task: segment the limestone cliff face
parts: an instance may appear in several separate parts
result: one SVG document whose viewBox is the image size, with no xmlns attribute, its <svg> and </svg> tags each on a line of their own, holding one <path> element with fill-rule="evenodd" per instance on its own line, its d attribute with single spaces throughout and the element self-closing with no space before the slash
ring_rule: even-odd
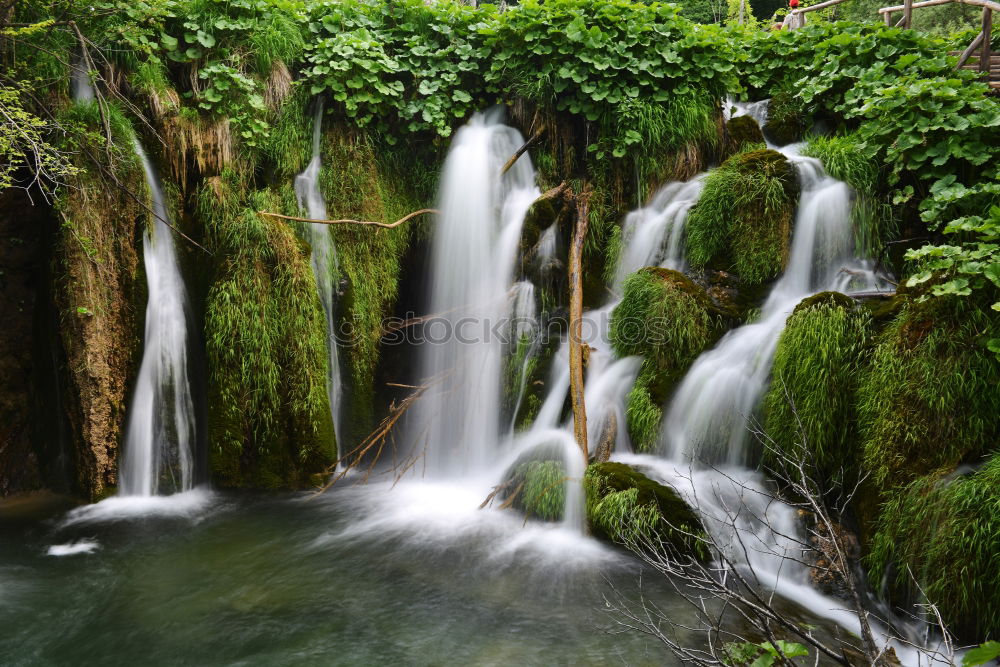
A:
<svg viewBox="0 0 1000 667">
<path fill-rule="evenodd" d="M 138 360 L 142 312 L 135 307 L 142 287 L 137 248 L 146 213 L 136 199 L 120 188 L 93 175 L 85 173 L 59 203 L 56 212 L 60 225 L 54 249 L 54 300 L 58 311 L 60 338 L 65 359 L 62 377 L 66 409 L 76 461 L 78 489 L 86 496 L 99 497 L 117 483 L 117 457 L 123 429 L 128 386 Z M 133 193 L 144 193 L 143 181 L 136 165 L 130 165 L 120 177 Z"/>
<path fill-rule="evenodd" d="M 23 190 L 9 189 L 0 193 L 0 311 L 2 318 L 0 333 L 0 497 L 19 491 L 35 489 L 42 485 L 38 457 L 32 442 L 31 396 L 34 389 L 33 374 L 32 331 L 39 294 L 39 280 L 42 273 L 44 219 L 39 220 L 38 209 L 32 206 L 27 194 Z"/>
</svg>

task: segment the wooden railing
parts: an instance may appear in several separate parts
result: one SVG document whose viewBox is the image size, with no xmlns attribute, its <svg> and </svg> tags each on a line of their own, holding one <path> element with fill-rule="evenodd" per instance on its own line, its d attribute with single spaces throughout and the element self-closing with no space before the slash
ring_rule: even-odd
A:
<svg viewBox="0 0 1000 667">
<path fill-rule="evenodd" d="M 959 57 L 958 68 L 962 67 L 979 47 L 980 51 L 979 62 L 979 71 L 985 73 L 990 71 L 991 61 L 991 39 L 993 11 L 1000 11 L 1000 3 L 989 0 L 924 0 L 920 2 L 906 0 L 903 5 L 880 8 L 879 12 L 883 15 L 886 25 L 892 25 L 892 13 L 902 11 L 903 15 L 895 25 L 907 28 L 912 26 L 912 9 L 954 3 L 982 7 L 982 14 L 981 31 Z"/>
<path fill-rule="evenodd" d="M 905 0 L 903 5 L 884 7 L 879 10 L 887 26 L 893 25 L 892 14 L 896 12 L 902 12 L 901 18 L 894 24 L 898 27 L 910 28 L 912 24 L 912 13 L 913 9 L 954 3 L 982 7 L 982 16 L 981 31 L 960 56 L 956 68 L 962 68 L 978 48 L 980 50 L 979 61 L 979 72 L 988 73 L 991 68 L 991 39 L 993 16 L 993 11 L 1000 11 L 1000 3 L 992 0 L 924 0 L 917 2 Z M 805 13 L 822 10 L 849 0 L 827 0 L 812 6 L 794 9 L 787 15 L 784 25 L 787 29 L 792 30 L 803 27 L 806 23 Z"/>
</svg>

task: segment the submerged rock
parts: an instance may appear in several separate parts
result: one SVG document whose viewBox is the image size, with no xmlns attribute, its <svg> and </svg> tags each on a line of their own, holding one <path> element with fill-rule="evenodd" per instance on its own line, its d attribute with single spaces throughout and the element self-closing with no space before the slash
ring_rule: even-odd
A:
<svg viewBox="0 0 1000 667">
<path fill-rule="evenodd" d="M 704 559 L 709 555 L 705 543 L 698 538 L 704 534 L 704 528 L 698 516 L 674 490 L 649 478 L 631 466 L 616 462 L 592 463 L 588 468 L 585 477 L 588 521 L 592 532 L 597 537 L 635 548 L 672 548 L 679 554 Z"/>
</svg>

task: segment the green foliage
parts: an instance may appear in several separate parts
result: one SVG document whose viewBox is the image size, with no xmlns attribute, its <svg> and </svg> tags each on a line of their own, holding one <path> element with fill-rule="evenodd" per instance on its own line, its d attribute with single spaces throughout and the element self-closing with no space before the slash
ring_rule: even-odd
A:
<svg viewBox="0 0 1000 667">
<path fill-rule="evenodd" d="M 292 62 L 305 48 L 296 3 L 280 0 L 160 0 L 156 2 L 132 2 L 124 0 L 102 0 L 97 6 L 108 18 L 101 27 L 107 37 L 120 43 L 119 58 L 132 69 L 148 68 L 144 80 L 149 83 L 150 67 L 164 66 L 192 73 L 186 82 L 191 86 L 182 95 L 199 109 L 211 115 L 229 117 L 245 146 L 254 147 L 267 137 L 269 126 L 262 88 L 274 62 Z"/>
<path fill-rule="evenodd" d="M 512 478 L 515 484 L 523 483 L 519 505 L 526 514 L 548 521 L 556 521 L 561 519 L 564 512 L 567 482 L 577 483 L 567 479 L 562 461 L 547 460 L 526 462 L 517 467 Z"/>
<path fill-rule="evenodd" d="M 780 147 L 800 140 L 807 128 L 805 103 L 791 92 L 783 89 L 775 92 L 772 96 L 768 108 L 767 119 L 763 128 L 765 136 Z"/>
<path fill-rule="evenodd" d="M 305 81 L 310 84 L 313 94 L 329 91 L 348 117 L 361 126 L 373 126 L 386 133 L 395 123 L 410 132 L 431 130 L 442 136 L 448 136 L 456 120 L 465 118 L 482 103 L 484 83 L 480 74 L 489 58 L 482 32 L 486 23 L 495 20 L 495 8 L 485 4 L 480 10 L 454 2 L 425 3 L 421 0 L 403 0 L 389 4 L 338 0 L 310 4 L 308 29 L 312 35 L 306 58 Z"/>
<path fill-rule="evenodd" d="M 732 264 L 742 281 L 750 285 L 763 283 L 779 274 L 784 265 L 790 237 L 792 217 L 798 184 L 794 171 L 782 154 L 769 150 L 758 150 L 734 155 L 707 176 L 704 189 L 697 203 L 692 209 L 686 226 L 688 260 L 697 267 L 711 264 Z"/>
<path fill-rule="evenodd" d="M 641 451 L 652 451 L 656 446 L 662 406 L 671 389 L 698 355 L 718 337 L 721 327 L 720 316 L 705 292 L 684 275 L 668 269 L 649 267 L 632 274 L 625 280 L 622 300 L 612 313 L 609 329 L 609 338 L 616 355 L 620 357 L 636 355 L 644 357 L 640 374 L 628 397 L 627 414 L 628 428 L 635 447 Z"/>
<path fill-rule="evenodd" d="M 510 91 L 540 104 L 598 123 L 608 144 L 593 145 L 598 159 L 606 152 L 620 158 L 646 138 L 631 121 L 634 116 L 650 119 L 666 134 L 679 116 L 694 118 L 678 125 L 688 132 L 692 123 L 701 131 L 703 121 L 687 110 L 691 100 L 717 99 L 736 86 L 733 49 L 722 31 L 712 26 L 697 26 L 680 17 L 676 6 L 656 3 L 646 5 L 625 0 L 610 0 L 597 4 L 584 0 L 559 0 L 544 2 L 530 0 L 501 14 L 496 22 L 483 28 L 493 57 L 486 78 L 496 91 Z M 654 111 L 656 105 L 672 105 L 675 111 Z"/>
<path fill-rule="evenodd" d="M 803 154 L 820 160 L 826 170 L 832 177 L 847 183 L 858 192 L 864 194 L 874 193 L 879 181 L 879 165 L 864 155 L 861 149 L 861 140 L 853 133 L 848 134 L 825 136 L 812 135 L 808 139 Z"/>
<path fill-rule="evenodd" d="M 949 477 L 932 475 L 919 478 L 891 497 L 882 509 L 868 562 L 872 581 L 879 581 L 888 567 L 894 566 L 894 583 L 900 591 L 911 589 L 910 572 L 915 577 L 929 601 L 937 604 L 948 627 L 965 640 L 975 640 L 1000 633 L 1000 607 L 990 601 L 1000 600 L 1000 456 L 994 454 L 978 471 L 961 477 L 959 472 Z"/>
<path fill-rule="evenodd" d="M 923 218 L 932 225 L 949 215 L 960 215 L 944 226 L 943 233 L 958 243 L 947 245 L 929 245 L 907 252 L 906 258 L 917 263 L 921 270 L 906 281 L 909 287 L 917 286 L 939 276 L 944 276 L 945 280 L 939 280 L 931 285 L 929 294 L 933 296 L 969 297 L 974 294 L 989 293 L 996 295 L 1000 284 L 1000 205 L 1000 181 L 988 181 L 969 188 L 955 182 L 952 176 L 936 182 L 930 197 L 922 202 Z M 984 342 L 1000 361 L 1000 337 L 992 337 Z M 1000 311 L 1000 300 L 995 300 L 990 307 L 992 311 Z M 977 214 L 988 207 L 989 217 Z"/>
<path fill-rule="evenodd" d="M 257 215 L 256 210 L 274 210 L 278 205 L 272 194 L 243 192 L 232 175 L 206 186 L 198 193 L 198 213 L 204 221 L 217 266 L 206 300 L 205 326 L 210 400 L 209 430 L 210 463 L 215 480 L 224 486 L 283 488 L 303 485 L 308 475 L 324 468 L 337 455 L 326 391 L 327 365 L 325 317 L 320 306 L 306 248 L 298 242 L 289 226 Z"/>
<path fill-rule="evenodd" d="M 71 162 L 69 157 L 50 142 L 47 136 L 54 128 L 52 123 L 41 118 L 25 108 L 22 98 L 22 91 L 0 82 L 0 190 L 16 185 L 26 187 L 35 182 L 44 187 L 48 185 L 47 181 L 61 182 L 77 173 L 77 169 Z M 18 175 L 18 170 L 26 170 L 27 178 Z"/>
<path fill-rule="evenodd" d="M 711 343 L 717 334 L 718 320 L 714 317 L 712 304 L 703 290 L 681 273 L 667 269 L 648 267 L 631 275 L 625 280 L 622 300 L 612 313 L 609 335 L 612 346 L 617 356 L 643 355 L 657 372 L 683 372 L 687 365 Z"/>
<path fill-rule="evenodd" d="M 329 227 L 337 250 L 340 274 L 347 282 L 347 289 L 339 307 L 346 339 L 343 345 L 351 349 L 348 358 L 352 380 L 351 392 L 353 437 L 359 439 L 368 433 L 373 414 L 374 382 L 384 319 L 390 316 L 398 292 L 402 258 L 411 237 L 422 222 L 413 220 L 396 228 L 386 229 L 354 225 L 338 225 Z M 422 168 L 414 169 L 411 161 L 409 173 L 398 169 L 386 158 L 392 154 L 384 148 L 377 151 L 368 136 L 349 134 L 338 127 L 324 134 L 321 185 L 332 218 L 383 221 L 393 221 L 421 207 L 429 193 L 416 191 Z M 428 159 L 425 169 L 435 169 L 434 162 Z"/>
<path fill-rule="evenodd" d="M 731 642 L 724 645 L 725 658 L 722 664 L 738 666 L 750 665 L 750 667 L 770 667 L 777 664 L 785 664 L 788 659 L 808 656 L 808 649 L 802 644 L 782 640 L 778 640 L 774 643 L 767 641 L 759 643 L 743 642 Z"/>
<path fill-rule="evenodd" d="M 770 388 L 764 403 L 766 430 L 777 450 L 795 459 L 801 446 L 811 458 L 811 464 L 823 479 L 836 479 L 857 459 L 853 407 L 856 379 L 862 366 L 871 328 L 870 316 L 865 311 L 855 310 L 852 301 L 834 293 L 823 293 L 827 298 L 812 301 L 812 305 L 799 306 L 790 317 L 777 345 Z M 765 453 L 765 461 L 775 466 L 774 454 L 769 448 Z"/>
<path fill-rule="evenodd" d="M 832 111 L 859 77 L 875 64 L 905 55 L 909 66 L 918 60 L 933 62 L 941 60 L 942 46 L 915 32 L 873 23 L 863 24 L 840 21 L 811 23 L 796 31 L 773 31 L 750 33 L 745 37 L 744 58 L 740 66 L 744 84 L 764 98 L 781 91 L 795 91 L 809 108 Z"/>
<path fill-rule="evenodd" d="M 858 411 L 865 465 L 877 485 L 885 489 L 904 485 L 919 476 L 938 469 L 952 469 L 964 461 L 974 460 L 994 445 L 1000 422 L 1000 394 L 996 391 L 1000 378 L 1000 364 L 982 347 L 982 339 L 997 333 L 997 320 L 972 301 L 955 297 L 943 297 L 920 303 L 909 302 L 879 337 L 868 368 L 861 377 L 858 395 Z"/>
<path fill-rule="evenodd" d="M 588 518 L 593 532 L 600 537 L 639 548 L 645 545 L 675 549 L 682 554 L 706 559 L 708 551 L 704 541 L 704 531 L 700 520 L 674 490 L 652 480 L 628 465 L 610 462 L 589 464 L 584 479 Z"/>
<path fill-rule="evenodd" d="M 963 656 L 962 667 L 978 667 L 986 664 L 994 660 L 1000 659 L 1000 642 L 996 641 L 987 641 L 979 646 L 971 649 Z"/>
<path fill-rule="evenodd" d="M 842 106 L 846 115 L 863 121 L 858 130 L 858 138 L 868 146 L 867 156 L 892 166 L 887 178 L 890 185 L 897 185 L 907 171 L 909 180 L 926 187 L 943 178 L 951 177 L 967 183 L 976 178 L 982 165 L 991 164 L 1000 148 L 1000 103 L 985 96 L 987 87 L 964 70 L 937 76 L 907 75 L 890 71 L 883 65 L 870 68 L 860 79 L 857 86 L 848 93 Z M 913 185 L 904 186 L 896 200 L 903 201 L 914 193 Z M 893 79 L 887 86 L 886 77 Z"/>
</svg>

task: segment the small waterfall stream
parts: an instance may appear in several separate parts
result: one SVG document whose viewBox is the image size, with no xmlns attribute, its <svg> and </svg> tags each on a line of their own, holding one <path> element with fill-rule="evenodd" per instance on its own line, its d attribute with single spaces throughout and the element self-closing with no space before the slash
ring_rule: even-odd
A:
<svg viewBox="0 0 1000 667">
<path fill-rule="evenodd" d="M 129 406 L 118 493 L 125 496 L 146 496 L 187 491 L 193 487 L 193 449 L 195 441 L 195 417 L 188 370 L 187 346 L 189 341 L 187 293 L 179 267 L 171 229 L 168 225 L 169 213 L 155 170 L 137 139 L 134 146 L 143 167 L 152 200 L 153 219 L 147 224 L 143 237 L 143 256 L 148 288 L 143 355 L 133 396 Z"/>
<path fill-rule="evenodd" d="M 504 343 L 494 328 L 504 323 L 512 308 L 508 302 L 522 225 L 531 203 L 539 196 L 530 159 L 524 155 L 501 177 L 502 166 L 523 142 L 521 135 L 491 114 L 479 114 L 458 131 L 444 165 L 439 196 L 439 211 L 432 247 L 429 312 L 434 316 L 423 328 L 424 341 L 420 351 L 420 372 L 424 382 L 434 383 L 414 409 L 408 432 L 418 455 L 424 451 L 427 475 L 452 477 L 485 471 L 498 460 L 501 435 L 500 413 Z"/>
<path fill-rule="evenodd" d="M 855 257 L 851 217 L 851 193 L 848 185 L 827 176 L 818 160 L 799 156 L 797 147 L 791 146 L 783 151 L 797 168 L 801 184 L 801 192 L 787 268 L 767 297 L 758 320 L 731 331 L 713 348 L 698 358 L 676 391 L 663 425 L 662 440 L 671 459 L 693 462 L 750 465 L 747 450 L 750 434 L 747 424 L 768 386 L 772 361 L 779 336 L 792 309 L 805 297 L 823 290 L 876 289 L 881 285 L 872 272 L 871 264 Z"/>
<path fill-rule="evenodd" d="M 327 383 L 328 398 L 338 450 L 341 451 L 343 381 L 340 366 L 340 356 L 336 332 L 336 302 L 337 296 L 335 286 L 339 273 L 337 254 L 329 229 L 325 224 L 307 224 L 309 241 L 312 249 L 311 262 L 321 303 L 326 317 L 327 329 L 327 345 L 329 364 Z M 324 107 L 322 99 L 317 99 L 313 123 L 312 156 L 305 170 L 296 176 L 294 184 L 299 209 L 310 219 L 327 219 L 326 205 L 319 183 L 322 164 L 321 152 L 322 123 Z"/>
</svg>

